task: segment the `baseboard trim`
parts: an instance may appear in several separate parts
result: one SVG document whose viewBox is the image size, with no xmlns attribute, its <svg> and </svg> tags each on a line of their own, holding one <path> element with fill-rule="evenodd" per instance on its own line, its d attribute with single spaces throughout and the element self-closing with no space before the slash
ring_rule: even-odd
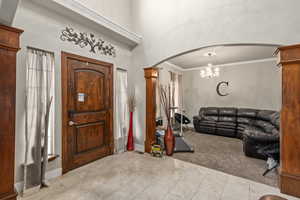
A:
<svg viewBox="0 0 300 200">
<path fill-rule="evenodd" d="M 15 192 L 7 194 L 6 194 L 2 196 L 0 196 L 0 200 L 16 200 L 17 198 L 17 193 Z"/>
<path fill-rule="evenodd" d="M 140 152 L 145 152 L 144 145 L 138 144 L 134 144 L 135 146 L 135 151 Z"/>
<path fill-rule="evenodd" d="M 300 189 L 299 191 L 300 185 L 300 176 L 297 176 L 289 174 L 282 172 L 280 174 L 280 189 L 281 193 L 287 194 L 293 196 L 300 197 Z"/>
<path fill-rule="evenodd" d="M 45 176 L 47 180 L 48 180 L 58 177 L 62 175 L 62 168 L 59 168 L 46 172 L 46 175 Z M 21 193 L 23 189 L 24 185 L 24 182 L 22 181 L 15 183 L 15 188 L 18 193 Z"/>
<path fill-rule="evenodd" d="M 11 193 L 2 195 L 0 195 L 0 200 L 16 200 L 17 199 L 17 195 L 19 195 L 15 192 Z"/>
</svg>

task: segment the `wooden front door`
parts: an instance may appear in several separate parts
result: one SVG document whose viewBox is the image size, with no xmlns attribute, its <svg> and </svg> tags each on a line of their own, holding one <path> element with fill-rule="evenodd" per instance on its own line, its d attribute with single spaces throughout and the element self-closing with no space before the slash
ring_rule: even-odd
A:
<svg viewBox="0 0 300 200">
<path fill-rule="evenodd" d="M 63 172 L 65 173 L 70 170 L 113 153 L 113 65 L 95 60 L 62 52 L 62 67 L 63 123 Z"/>
</svg>

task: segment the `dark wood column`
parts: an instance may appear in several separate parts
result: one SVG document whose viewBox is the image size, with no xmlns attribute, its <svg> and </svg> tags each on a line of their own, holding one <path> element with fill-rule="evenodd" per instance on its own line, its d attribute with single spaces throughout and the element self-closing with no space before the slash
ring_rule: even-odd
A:
<svg viewBox="0 0 300 200">
<path fill-rule="evenodd" d="M 153 67 L 149 68 L 145 68 L 144 70 L 144 74 L 146 81 L 146 128 L 145 147 L 145 151 L 149 153 L 150 153 L 152 144 L 155 140 L 155 136 L 156 126 L 155 122 L 156 120 L 156 86 L 158 74 L 158 69 Z"/>
<path fill-rule="evenodd" d="M 16 54 L 19 49 L 19 35 L 24 31 L 17 29 L 1 25 L 0 26 L 0 111 L 1 115 L 0 124 L 0 200 L 15 200 L 17 195 L 14 188 L 15 150 L 15 107 L 16 85 Z"/>
<path fill-rule="evenodd" d="M 282 67 L 282 99 L 281 122 L 281 136 L 280 140 L 281 144 L 281 156 L 280 179 L 280 188 L 282 193 L 284 193 L 295 196 L 300 197 L 300 45 L 296 45 L 292 46 L 280 47 L 278 50 L 279 63 Z"/>
</svg>

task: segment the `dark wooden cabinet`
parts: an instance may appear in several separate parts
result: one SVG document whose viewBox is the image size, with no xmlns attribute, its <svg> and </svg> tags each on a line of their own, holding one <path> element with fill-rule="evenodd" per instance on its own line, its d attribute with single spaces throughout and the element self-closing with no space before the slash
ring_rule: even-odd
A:
<svg viewBox="0 0 300 200">
<path fill-rule="evenodd" d="M 282 99 L 281 122 L 281 131 L 280 140 L 281 156 L 280 179 L 280 188 L 282 193 L 284 193 L 295 196 L 300 197 L 300 45 L 295 45 L 291 46 L 279 47 L 278 52 L 279 63 L 282 67 Z"/>
<path fill-rule="evenodd" d="M 0 124 L 0 200 L 16 200 L 16 193 L 14 187 L 14 172 L 15 164 L 14 166 L 15 156 L 15 107 L 16 85 L 16 54 L 19 49 L 19 36 L 24 31 L 17 29 L 1 25 L 0 26 L 0 111 L 1 115 Z"/>
</svg>

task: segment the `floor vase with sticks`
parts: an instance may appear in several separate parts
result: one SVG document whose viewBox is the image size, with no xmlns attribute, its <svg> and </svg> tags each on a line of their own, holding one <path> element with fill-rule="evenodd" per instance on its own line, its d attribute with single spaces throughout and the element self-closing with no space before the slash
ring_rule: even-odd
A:
<svg viewBox="0 0 300 200">
<path fill-rule="evenodd" d="M 127 151 L 133 151 L 134 149 L 134 145 L 133 128 L 133 115 L 135 108 L 136 104 L 135 99 L 135 95 L 130 95 L 128 99 L 128 106 L 130 113 L 129 129 L 128 134 L 127 147 Z"/>
<path fill-rule="evenodd" d="M 127 151 L 133 151 L 134 149 L 133 134 L 133 112 L 130 112 L 130 118 L 128 136 L 127 147 Z"/>
<path fill-rule="evenodd" d="M 175 142 L 175 138 L 173 134 L 173 131 L 169 123 L 168 123 L 166 132 L 164 138 L 165 147 L 166 155 L 171 156 L 172 156 L 174 152 Z"/>
<path fill-rule="evenodd" d="M 173 155 L 174 151 L 175 143 L 175 139 L 171 125 L 171 121 L 170 106 L 170 86 L 168 87 L 160 86 L 160 92 L 159 90 L 160 95 L 161 103 L 167 119 L 167 129 L 165 133 L 164 139 L 166 155 L 171 156 Z"/>
</svg>

